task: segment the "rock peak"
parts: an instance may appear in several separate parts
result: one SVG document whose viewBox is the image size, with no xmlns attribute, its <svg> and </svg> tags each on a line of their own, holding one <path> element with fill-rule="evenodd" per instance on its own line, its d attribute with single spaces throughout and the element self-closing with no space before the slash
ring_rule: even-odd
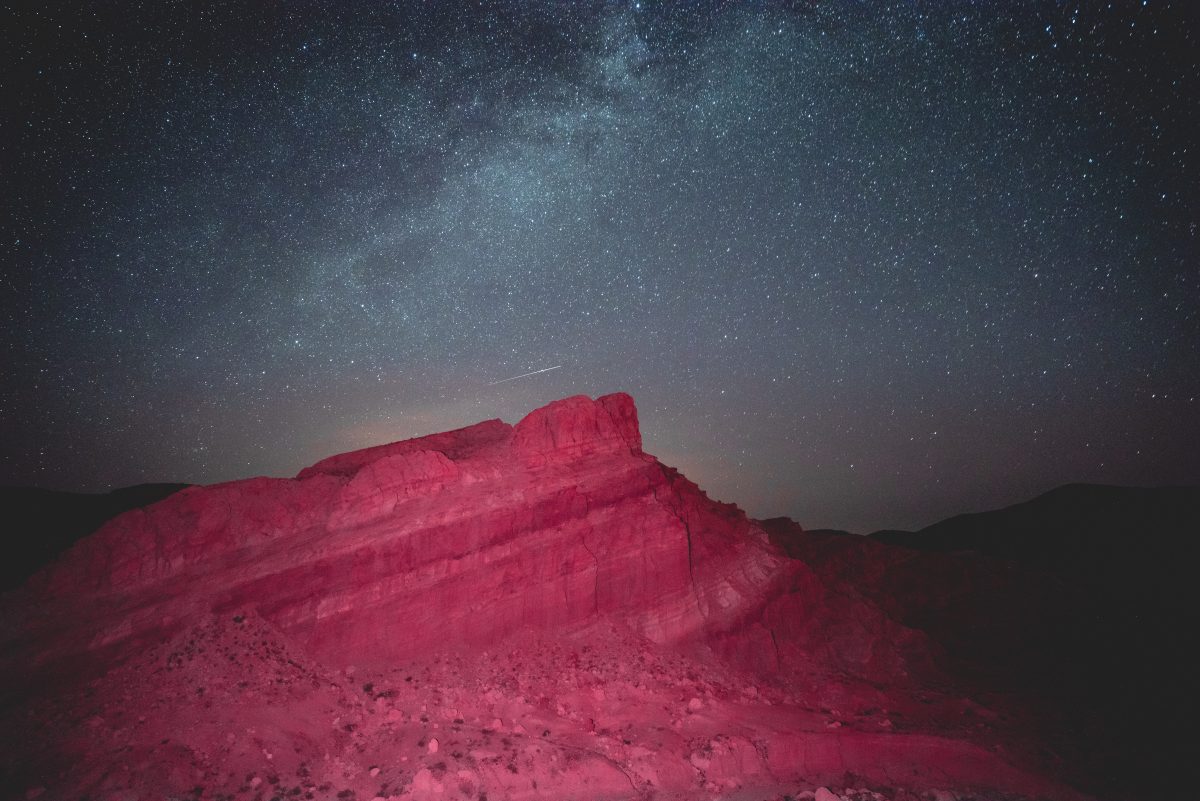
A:
<svg viewBox="0 0 1200 801">
<path fill-rule="evenodd" d="M 472 461 L 490 456 L 504 458 L 510 445 L 526 465 L 558 463 L 601 454 L 642 454 L 642 443 L 635 402 L 629 394 L 621 392 L 601 396 L 594 400 L 582 394 L 554 401 L 529 413 L 516 426 L 494 419 L 453 430 L 393 442 L 329 456 L 300 471 L 295 478 L 306 479 L 321 475 L 351 477 L 367 466 L 382 460 L 423 451 L 439 452 L 452 462 Z"/>
<path fill-rule="evenodd" d="M 632 397 L 625 393 L 613 393 L 593 400 L 583 394 L 555 401 L 530 413 L 514 427 L 514 448 L 525 461 L 533 464 L 554 463 L 607 453 L 642 454 L 642 444 L 636 408 Z"/>
</svg>

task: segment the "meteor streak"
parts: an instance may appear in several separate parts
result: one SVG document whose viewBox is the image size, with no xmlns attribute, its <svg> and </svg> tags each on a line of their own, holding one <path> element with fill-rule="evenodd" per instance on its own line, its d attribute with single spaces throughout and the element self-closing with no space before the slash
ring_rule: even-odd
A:
<svg viewBox="0 0 1200 801">
<path fill-rule="evenodd" d="M 527 373 L 491 382 L 487 385 L 490 386 L 527 377 L 561 368 L 562 364 L 555 366 L 537 370 Z"/>
</svg>

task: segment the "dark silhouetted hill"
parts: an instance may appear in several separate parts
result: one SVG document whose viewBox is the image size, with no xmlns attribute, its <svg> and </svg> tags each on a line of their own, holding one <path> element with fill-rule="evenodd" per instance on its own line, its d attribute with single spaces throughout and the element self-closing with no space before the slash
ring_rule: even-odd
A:
<svg viewBox="0 0 1200 801">
<path fill-rule="evenodd" d="M 27 487 L 0 487 L 0 506 L 8 522 L 3 543 L 3 557 L 0 561 L 0 592 L 13 589 L 72 545 L 118 514 L 154 503 L 188 486 L 184 484 L 152 483 L 117 489 L 105 494 L 83 494 Z"/>
<path fill-rule="evenodd" d="M 925 551 L 970 551 L 1010 560 L 1093 583 L 1129 578 L 1132 571 L 1150 570 L 1174 577 L 1190 575 L 1200 550 L 1200 487 L 1144 488 L 1075 484 L 1059 487 L 1029 501 L 994 511 L 959 515 L 916 532 L 887 531 L 870 535 L 879 541 Z M 1184 588 L 1159 586 L 1150 594 L 1170 593 Z M 1153 576 L 1147 576 L 1156 586 L 1165 583 Z"/>
<path fill-rule="evenodd" d="M 941 647 L 946 669 L 981 695 L 1019 698 L 1064 762 L 1075 767 L 1080 783 L 1109 798 L 1190 798 L 1185 768 L 1200 750 L 1196 721 L 1200 708 L 1194 654 L 1200 653 L 1200 604 L 1195 599 L 1194 576 L 1200 554 L 1200 487 L 1135 488 L 1077 484 L 1061 487 L 1029 501 L 994 511 L 960 515 L 915 532 L 887 531 L 864 537 L 835 531 L 803 532 L 789 520 L 765 521 L 772 540 L 825 577 L 837 576 L 851 583 L 899 622 L 924 632 Z"/>
</svg>

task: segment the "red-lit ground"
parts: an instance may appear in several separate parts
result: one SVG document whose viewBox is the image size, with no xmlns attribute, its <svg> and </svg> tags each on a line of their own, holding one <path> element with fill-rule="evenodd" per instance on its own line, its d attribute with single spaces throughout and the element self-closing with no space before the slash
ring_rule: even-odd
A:
<svg viewBox="0 0 1200 801">
<path fill-rule="evenodd" d="M 1075 797 L 1068 790 L 1008 766 L 1003 758 L 1004 722 L 974 703 L 926 692 L 906 699 L 836 676 L 814 677 L 810 686 L 785 688 L 723 666 L 713 659 L 662 648 L 607 620 L 553 639 L 527 631 L 478 653 L 447 651 L 387 669 L 324 670 L 261 618 L 248 614 L 218 618 L 183 633 L 80 689 L 34 706 L 18 726 L 25 744 L 55 742 L 58 748 L 22 754 L 29 798 L 50 785 L 49 798 L 150 798 L 156 788 L 192 798 L 548 798 L 773 799 L 827 789 L 853 799 L 964 798 L 974 790 L 982 797 Z"/>
</svg>

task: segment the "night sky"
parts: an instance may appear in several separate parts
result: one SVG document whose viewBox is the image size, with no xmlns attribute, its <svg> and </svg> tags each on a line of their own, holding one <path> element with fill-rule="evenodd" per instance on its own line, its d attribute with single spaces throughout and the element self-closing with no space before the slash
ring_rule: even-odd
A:
<svg viewBox="0 0 1200 801">
<path fill-rule="evenodd" d="M 500 417 L 510 422 L 560 396 L 627 391 L 638 401 L 647 451 L 755 516 L 790 515 L 807 527 L 917 527 L 960 512 L 1006 505 L 1068 481 L 1150 484 L 1200 482 L 1200 35 L 1187 2 L 450 3 L 355 3 L 327 2 L 5 4 L 0 14 L 2 349 L 0 483 L 92 491 L 147 481 L 213 482 L 262 474 L 287 475 L 328 454 Z"/>
</svg>

